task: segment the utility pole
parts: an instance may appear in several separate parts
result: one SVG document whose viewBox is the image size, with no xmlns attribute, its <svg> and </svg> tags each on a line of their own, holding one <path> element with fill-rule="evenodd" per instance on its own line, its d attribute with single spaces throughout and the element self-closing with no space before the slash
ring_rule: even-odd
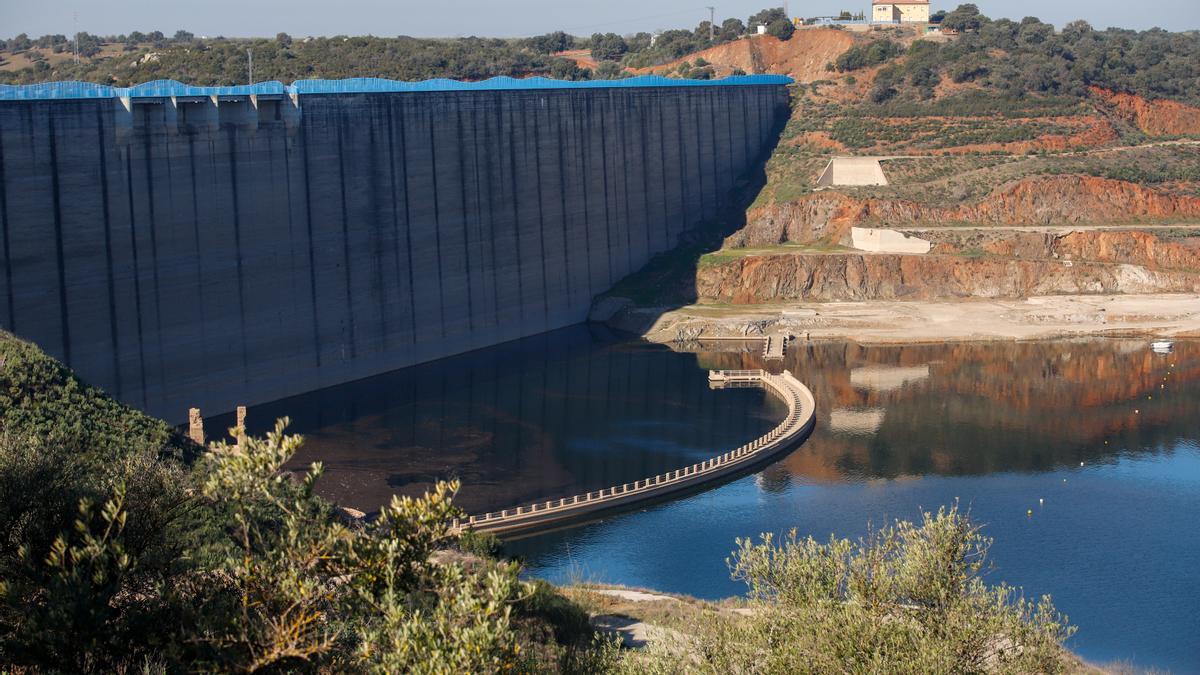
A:
<svg viewBox="0 0 1200 675">
<path fill-rule="evenodd" d="M 73 14 L 73 26 L 74 30 L 73 49 L 73 61 L 78 64 L 79 54 L 79 42 L 78 19 L 78 13 L 76 10 Z"/>
<path fill-rule="evenodd" d="M 248 84 L 252 85 L 254 83 L 253 76 L 253 52 L 252 48 L 247 48 L 248 58 Z"/>
<path fill-rule="evenodd" d="M 715 42 L 715 7 L 711 6 L 706 7 L 710 12 L 710 44 Z"/>
</svg>

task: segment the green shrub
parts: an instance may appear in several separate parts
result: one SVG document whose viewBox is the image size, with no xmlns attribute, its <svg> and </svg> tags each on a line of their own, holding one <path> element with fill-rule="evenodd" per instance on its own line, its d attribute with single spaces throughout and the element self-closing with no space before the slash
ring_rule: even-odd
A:
<svg viewBox="0 0 1200 675">
<path fill-rule="evenodd" d="M 781 40 L 789 40 L 795 32 L 795 28 L 791 20 L 785 17 L 772 21 L 767 27 L 767 33 Z"/>
<path fill-rule="evenodd" d="M 835 63 L 836 69 L 841 72 L 845 72 L 857 70 L 883 64 L 904 53 L 904 47 L 888 38 L 855 45 L 838 57 Z"/>
<path fill-rule="evenodd" d="M 1046 597 L 1031 603 L 1006 585 L 987 586 L 983 581 L 990 541 L 955 507 L 924 515 L 920 524 L 900 521 L 855 541 L 833 538 L 826 543 L 799 538 L 794 531 L 781 541 L 766 534 L 757 542 L 741 539 L 729 562 L 734 579 L 746 582 L 753 612 L 747 617 L 713 614 L 697 628 L 690 655 L 695 661 L 693 672 L 850 672 L 972 673 L 983 672 L 1060 673 L 1067 664 L 1061 644 L 1074 631 Z M 641 667 L 667 673 L 677 656 L 666 649 L 654 649 Z"/>
<path fill-rule="evenodd" d="M 333 506 L 314 493 L 322 468 L 316 464 L 298 481 L 282 470 L 303 440 L 285 433 L 286 419 L 264 438 L 248 438 L 238 446 L 219 441 L 189 465 L 186 443 L 168 426 L 132 410 L 78 381 L 68 370 L 29 344 L 0 334 L 3 407 L 0 440 L 0 576 L 0 665 L 33 671 L 116 672 L 139 670 L 453 672 L 544 671 L 568 663 L 587 668 L 612 662 L 610 645 L 595 641 L 567 600 L 519 580 L 515 564 L 486 560 L 458 562 L 439 553 L 466 539 L 469 547 L 494 549 L 495 537 L 452 533 L 454 484 L 440 483 L 424 498 L 393 498 L 374 519 L 351 528 L 341 523 Z"/>
<path fill-rule="evenodd" d="M 502 548 L 502 543 L 496 535 L 488 532 L 480 532 L 472 530 L 465 530 L 458 535 L 456 546 L 460 551 L 483 558 L 494 559 L 498 558 Z"/>
</svg>

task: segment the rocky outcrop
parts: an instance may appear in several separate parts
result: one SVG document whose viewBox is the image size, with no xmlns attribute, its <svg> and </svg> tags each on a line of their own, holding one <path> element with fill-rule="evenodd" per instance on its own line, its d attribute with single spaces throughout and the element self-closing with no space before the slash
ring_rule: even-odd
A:
<svg viewBox="0 0 1200 675">
<path fill-rule="evenodd" d="M 808 29 L 797 32 L 791 39 L 784 41 L 770 35 L 757 35 L 726 43 L 685 56 L 669 63 L 632 70 L 636 74 L 670 74 L 683 62 L 693 63 L 702 58 L 713 66 L 718 76 L 726 76 L 737 70 L 747 73 L 767 73 L 788 75 L 801 82 L 806 82 L 829 78 L 826 64 L 833 62 L 854 44 L 854 36 L 844 31 L 829 29 Z"/>
<path fill-rule="evenodd" d="M 1162 238 L 1150 232 L 1130 230 L 1083 230 L 1065 233 L 991 230 L 968 230 L 960 232 L 944 230 L 916 233 L 922 237 L 933 241 L 933 253 L 960 253 L 974 251 L 1010 258 L 1039 259 L 1054 259 L 1142 265 L 1152 269 L 1168 269 L 1186 271 L 1200 271 L 1200 236 L 1184 238 Z"/>
<path fill-rule="evenodd" d="M 1029 178 L 1007 185 L 977 204 L 951 209 L 934 210 L 930 215 L 941 218 L 940 222 L 970 222 L 974 223 L 1047 225 L 1061 223 L 1100 222 L 1116 222 L 1145 218 L 1166 218 L 1200 215 L 1200 198 L 1167 194 L 1129 182 L 1093 177 L 1068 175 Z M 905 214 L 892 214 L 881 208 L 870 215 L 884 220 Z"/>
<path fill-rule="evenodd" d="M 749 211 L 747 226 L 725 240 L 725 248 L 749 247 L 792 242 L 809 242 L 823 239 L 836 242 L 846 241 L 852 226 L 873 225 L 901 228 L 906 225 L 982 224 L 991 225 L 1042 225 L 1088 223 L 1134 222 L 1143 220 L 1200 217 L 1200 197 L 1170 194 L 1128 182 L 1087 176 L 1066 175 L 1030 177 L 1004 185 L 978 203 L 955 206 L 938 206 L 897 199 L 856 199 L 840 193 L 819 192 L 791 202 L 760 207 Z"/>
<path fill-rule="evenodd" d="M 738 248 L 771 245 L 792 241 L 805 242 L 827 239 L 836 241 L 848 235 L 852 227 L 863 222 L 867 213 L 868 204 L 837 192 L 819 192 L 798 200 L 752 209 L 748 214 L 746 226 L 726 239 L 723 248 Z"/>
<path fill-rule="evenodd" d="M 1041 295 L 1107 293 L 1200 292 L 1200 274 L 1170 270 L 1151 270 L 1138 265 L 1077 262 L 1068 265 L 1061 261 L 988 258 L 966 259 L 960 256 L 853 254 L 795 254 L 785 255 L 744 256 L 698 269 L 695 280 L 699 298 L 735 304 L 756 304 L 778 301 L 851 301 L 881 299 L 1018 298 Z"/>
<path fill-rule="evenodd" d="M 1043 259 L 1051 259 L 1055 257 L 1055 243 L 1059 236 L 1051 232 L 1036 232 L 970 229 L 958 231 L 948 230 L 911 232 L 933 243 L 932 254 L 953 254 L 973 251 L 1010 258 Z"/>
<path fill-rule="evenodd" d="M 1165 99 L 1149 100 L 1133 94 L 1113 92 L 1097 87 L 1091 87 L 1092 93 L 1110 106 L 1117 116 L 1134 125 L 1149 136 L 1162 136 L 1195 135 L 1200 134 L 1200 108 Z"/>
<path fill-rule="evenodd" d="M 1113 232 L 1076 232 L 1056 238 L 1054 251 L 1061 257 L 1103 262 L 1140 264 L 1153 268 L 1200 271 L 1200 239 L 1165 240 L 1147 232 L 1131 231 Z"/>
</svg>

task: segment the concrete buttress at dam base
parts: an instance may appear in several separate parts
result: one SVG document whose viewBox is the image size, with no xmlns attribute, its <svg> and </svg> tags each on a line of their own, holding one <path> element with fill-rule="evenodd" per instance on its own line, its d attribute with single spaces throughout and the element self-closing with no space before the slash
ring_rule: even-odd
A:
<svg viewBox="0 0 1200 675">
<path fill-rule="evenodd" d="M 785 86 L 744 84 L 732 86 L 461 91 L 0 101 L 0 325 L 65 362 L 85 380 L 159 417 L 182 423 L 190 406 L 212 414 L 292 395 L 582 322 L 595 296 L 677 243 L 680 234 L 715 215 L 739 177 L 761 161 L 788 112 Z"/>
</svg>

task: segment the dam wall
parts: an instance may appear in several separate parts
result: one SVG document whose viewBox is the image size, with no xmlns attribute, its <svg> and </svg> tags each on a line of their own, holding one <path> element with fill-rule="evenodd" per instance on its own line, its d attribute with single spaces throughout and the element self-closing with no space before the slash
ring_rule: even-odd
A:
<svg viewBox="0 0 1200 675">
<path fill-rule="evenodd" d="M 581 322 L 595 296 L 676 243 L 681 233 L 714 216 L 741 175 L 761 160 L 787 114 L 786 78 L 755 76 L 701 84 L 665 80 L 542 84 L 524 81 L 426 85 L 363 81 L 210 89 L 160 82 L 122 90 L 80 84 L 47 92 L 34 87 L 0 88 L 0 325 L 64 361 L 87 381 L 166 420 L 182 421 L 191 405 L 211 414 L 312 390 Z"/>
</svg>

